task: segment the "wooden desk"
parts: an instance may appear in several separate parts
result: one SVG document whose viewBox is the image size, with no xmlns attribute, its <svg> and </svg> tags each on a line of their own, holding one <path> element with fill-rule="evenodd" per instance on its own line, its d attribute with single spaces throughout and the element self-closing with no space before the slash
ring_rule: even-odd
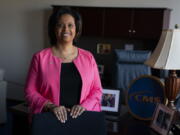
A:
<svg viewBox="0 0 180 135">
<path fill-rule="evenodd" d="M 130 114 L 126 112 L 119 118 L 121 119 L 110 121 L 112 120 L 107 120 L 108 130 L 108 135 L 145 135 L 157 135 L 156 133 L 152 131 L 149 127 L 149 123 L 147 122 L 138 120 L 133 118 Z M 18 135 L 20 134 L 29 135 L 30 133 L 28 121 L 28 110 L 26 104 L 22 103 L 12 107 L 10 109 L 13 113 L 14 117 L 13 124 L 13 135 Z"/>
<path fill-rule="evenodd" d="M 21 114 L 27 116 L 28 114 L 28 107 L 26 103 L 22 103 L 11 107 L 10 110 L 11 111 L 14 113 L 16 113 Z"/>
<path fill-rule="evenodd" d="M 159 135 L 149 127 L 150 123 L 150 121 L 146 121 L 138 120 L 132 117 L 133 116 L 126 111 L 125 112 L 121 112 L 122 115 L 117 119 L 110 120 L 110 118 L 107 118 L 107 126 L 108 134 L 106 135 Z M 12 107 L 10 109 L 14 116 L 13 123 L 13 135 L 18 135 L 22 134 L 24 135 L 28 135 L 30 134 L 28 118 L 28 112 L 27 105 L 23 103 Z M 125 110 L 125 108 L 122 108 L 122 110 Z"/>
<path fill-rule="evenodd" d="M 12 113 L 13 117 L 13 124 L 12 131 L 13 135 L 30 135 L 30 129 L 28 117 L 28 109 L 27 104 L 23 103 L 16 105 L 9 108 Z"/>
<path fill-rule="evenodd" d="M 152 130 L 149 126 L 150 122 L 148 121 L 146 121 L 138 120 L 132 117 L 131 114 L 127 113 L 124 114 L 124 115 L 120 117 L 120 119 L 115 121 L 107 120 L 108 130 L 108 135 L 137 135 L 135 134 L 140 135 L 158 135 L 157 133 Z"/>
</svg>

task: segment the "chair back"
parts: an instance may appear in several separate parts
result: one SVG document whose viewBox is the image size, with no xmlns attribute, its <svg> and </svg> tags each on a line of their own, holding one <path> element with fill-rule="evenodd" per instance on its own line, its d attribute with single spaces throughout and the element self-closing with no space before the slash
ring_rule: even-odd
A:
<svg viewBox="0 0 180 135">
<path fill-rule="evenodd" d="M 68 121 L 67 119 L 66 123 L 62 123 L 56 118 L 54 114 L 49 112 L 45 113 L 37 114 L 33 116 L 32 127 L 32 135 L 73 135 L 106 135 L 106 124 L 104 114 L 103 112 L 97 112 L 85 111 L 83 114 L 75 119 L 73 119 L 68 113 Z"/>
<path fill-rule="evenodd" d="M 131 51 L 125 50 L 115 49 L 115 58 L 113 74 L 113 79 L 112 77 L 113 82 L 113 84 L 112 82 L 114 88 L 122 90 L 121 91 L 121 101 L 124 102 L 125 98 L 125 92 L 128 88 L 129 85 L 131 81 L 137 78 L 142 75 L 151 75 L 151 71 L 150 67 L 146 66 L 144 63 L 149 57 L 151 53 L 150 51 L 136 50 Z"/>
</svg>

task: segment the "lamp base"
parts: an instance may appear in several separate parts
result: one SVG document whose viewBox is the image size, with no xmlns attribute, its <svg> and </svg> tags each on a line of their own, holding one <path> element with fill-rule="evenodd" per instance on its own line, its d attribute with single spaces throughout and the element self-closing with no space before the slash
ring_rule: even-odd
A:
<svg viewBox="0 0 180 135">
<path fill-rule="evenodd" d="M 166 96 L 168 100 L 168 104 L 167 105 L 169 108 L 176 109 L 175 104 L 174 106 L 174 102 L 179 91 L 180 85 L 179 86 L 180 79 L 178 78 L 177 77 L 176 71 L 174 70 L 172 71 L 171 72 L 169 76 L 165 81 L 165 90 Z"/>
</svg>

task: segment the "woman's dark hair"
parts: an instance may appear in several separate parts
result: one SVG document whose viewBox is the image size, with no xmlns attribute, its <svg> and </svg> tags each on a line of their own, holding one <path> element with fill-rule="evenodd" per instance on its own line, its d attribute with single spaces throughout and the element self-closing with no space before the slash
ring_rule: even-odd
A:
<svg viewBox="0 0 180 135">
<path fill-rule="evenodd" d="M 74 18 L 76 27 L 76 33 L 75 37 L 73 41 L 73 44 L 76 44 L 78 38 L 80 37 L 82 29 L 82 20 L 80 14 L 74 10 L 73 10 L 69 7 L 62 7 L 58 10 L 54 11 L 50 17 L 49 16 L 48 27 L 48 33 L 50 41 L 51 46 L 52 46 L 56 45 L 57 41 L 55 32 L 56 26 L 58 22 L 60 17 L 65 14 L 69 14 L 70 15 Z"/>
</svg>

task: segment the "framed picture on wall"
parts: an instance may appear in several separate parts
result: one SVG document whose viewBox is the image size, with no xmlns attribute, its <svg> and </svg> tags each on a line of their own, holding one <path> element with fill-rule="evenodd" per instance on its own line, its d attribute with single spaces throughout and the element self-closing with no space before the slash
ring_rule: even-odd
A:
<svg viewBox="0 0 180 135">
<path fill-rule="evenodd" d="M 103 89 L 103 94 L 101 103 L 102 105 L 102 109 L 103 111 L 118 112 L 119 106 L 119 98 L 120 92 L 119 90 L 109 89 Z"/>
<path fill-rule="evenodd" d="M 172 125 L 174 119 L 175 113 L 176 111 L 162 104 L 158 104 L 154 113 L 154 116 L 151 124 L 151 128 L 157 132 L 161 135 L 167 135 Z"/>
<path fill-rule="evenodd" d="M 111 44 L 102 43 L 98 43 L 100 44 L 97 44 L 97 53 L 100 54 L 109 54 L 111 51 Z"/>
</svg>

